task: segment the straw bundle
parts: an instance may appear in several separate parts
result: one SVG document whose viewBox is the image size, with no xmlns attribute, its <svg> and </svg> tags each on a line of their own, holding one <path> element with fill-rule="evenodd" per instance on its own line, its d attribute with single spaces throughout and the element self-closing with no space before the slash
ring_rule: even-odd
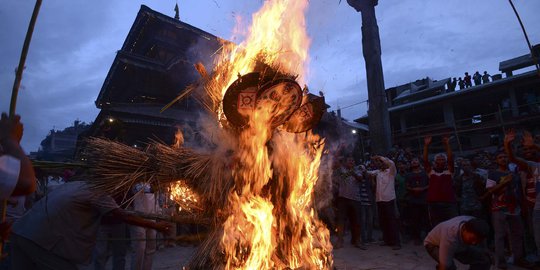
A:
<svg viewBox="0 0 540 270">
<path fill-rule="evenodd" d="M 116 142 L 99 138 L 90 138 L 85 156 L 88 162 L 89 172 L 88 182 L 94 188 L 113 195 L 123 195 L 124 199 L 133 185 L 139 182 L 148 182 L 156 186 L 162 186 L 183 179 L 192 190 L 197 193 L 202 200 L 201 202 L 207 212 L 215 211 L 225 204 L 229 191 L 234 184 L 230 172 L 227 168 L 227 162 L 226 157 L 217 154 L 199 153 L 186 148 L 175 148 L 156 142 L 152 143 L 146 149 L 141 150 Z"/>
</svg>

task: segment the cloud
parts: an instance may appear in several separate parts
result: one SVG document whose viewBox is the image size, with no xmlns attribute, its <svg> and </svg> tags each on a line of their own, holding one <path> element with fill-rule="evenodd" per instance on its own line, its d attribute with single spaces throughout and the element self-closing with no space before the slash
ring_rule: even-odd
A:
<svg viewBox="0 0 540 270">
<path fill-rule="evenodd" d="M 462 76 L 465 71 L 486 70 L 492 74 L 497 73 L 499 62 L 528 52 L 521 30 L 513 12 L 507 2 L 495 2 L 487 0 L 471 1 L 440 1 L 384 0 L 376 8 L 382 51 L 382 61 L 386 88 L 396 86 L 427 77 L 438 79 Z M 344 1 L 339 6 L 337 1 L 313 1 L 308 18 L 308 28 L 313 39 L 310 54 L 312 58 L 309 80 L 311 89 L 324 88 L 328 102 L 332 106 L 331 110 L 360 102 L 367 98 L 367 84 L 365 80 L 365 65 L 362 53 L 361 14 L 357 12 Z M 540 2 L 515 3 L 534 43 L 540 42 L 540 30 L 534 26 L 540 24 L 540 20 L 535 11 L 540 10 Z M 345 110 L 341 113 L 354 119 L 366 113 L 367 108 L 358 105 Z"/>
<path fill-rule="evenodd" d="M 22 115 L 25 131 L 22 143 L 27 150 L 36 150 L 40 142 L 51 128 L 65 128 L 78 118 L 84 121 L 91 121 L 98 112 L 93 103 L 102 84 L 115 52 L 112 48 L 119 48 L 122 40 L 112 34 L 116 27 L 108 25 L 115 15 L 113 10 L 99 8 L 105 1 L 88 2 L 78 1 L 44 1 L 39 14 L 30 46 L 17 105 L 17 113 Z M 14 78 L 14 69 L 18 64 L 20 52 L 33 7 L 33 3 L 25 1 L 7 1 L 6 6 L 0 10 L 0 24 L 14 26 L 5 28 L 0 34 L 0 40 L 10 40 L 0 54 L 1 59 L 5 59 L 0 70 L 0 89 L 11 89 Z M 3 91 L 0 94 L 0 105 L 3 111 L 7 111 L 11 92 Z"/>
<path fill-rule="evenodd" d="M 25 126 L 23 144 L 26 150 L 36 150 L 40 142 L 52 127 L 59 129 L 67 127 L 76 119 L 88 122 L 93 120 L 98 112 L 93 103 L 97 96 L 116 53 L 121 47 L 140 7 L 140 2 L 129 0 L 62 1 L 49 0 L 43 2 L 30 48 L 18 101 L 17 112 L 22 115 Z M 434 79 L 460 76 L 466 71 L 486 70 L 492 74 L 498 72 L 498 62 L 527 53 L 527 47 L 517 20 L 507 1 L 477 0 L 436 0 L 428 1 L 406 0 L 384 0 L 376 7 L 382 50 L 382 60 L 386 88 L 429 76 Z M 343 0 L 311 0 L 307 16 L 307 28 L 312 41 L 310 51 L 310 73 L 305 76 L 312 92 L 324 91 L 328 102 L 334 109 L 338 103 L 342 107 L 367 99 L 364 60 L 362 54 L 361 15 Z M 4 0 L 0 6 L 0 24 L 7 27 L 0 28 L 0 60 L 0 102 L 0 110 L 7 111 L 16 68 L 34 1 Z M 248 26 L 252 15 L 263 4 L 263 0 L 187 0 L 179 3 L 181 20 L 225 39 L 232 39 L 235 22 L 239 16 Z M 540 1 L 514 1 L 527 29 L 532 44 L 540 43 L 540 17 L 536 15 L 540 9 Z M 151 8 L 172 17 L 174 2 L 158 0 L 149 0 L 144 3 Z M 359 105 L 342 111 L 352 119 L 365 114 L 366 108 Z"/>
</svg>

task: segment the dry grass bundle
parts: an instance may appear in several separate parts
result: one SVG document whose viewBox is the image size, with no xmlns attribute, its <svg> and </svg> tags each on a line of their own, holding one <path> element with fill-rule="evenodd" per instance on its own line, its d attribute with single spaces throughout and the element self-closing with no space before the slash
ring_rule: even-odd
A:
<svg viewBox="0 0 540 270">
<path fill-rule="evenodd" d="M 85 156 L 88 162 L 89 172 L 89 182 L 92 187 L 113 195 L 121 195 L 125 198 L 134 184 L 140 182 L 148 182 L 157 186 L 164 186 L 181 179 L 185 180 L 188 186 L 202 198 L 201 204 L 205 206 L 207 212 L 215 211 L 225 204 L 229 191 L 234 184 L 230 172 L 227 168 L 227 157 L 217 154 L 200 153 L 186 148 L 176 148 L 156 142 L 152 143 L 144 151 L 117 142 L 99 138 L 90 138 Z"/>
<path fill-rule="evenodd" d="M 87 147 L 84 156 L 86 158 L 88 165 L 89 182 L 92 187 L 113 195 L 122 194 L 126 195 L 133 184 L 142 181 L 148 181 L 152 176 L 152 170 L 149 156 L 144 152 L 132 147 L 116 142 L 99 138 L 89 138 L 87 141 Z"/>
</svg>

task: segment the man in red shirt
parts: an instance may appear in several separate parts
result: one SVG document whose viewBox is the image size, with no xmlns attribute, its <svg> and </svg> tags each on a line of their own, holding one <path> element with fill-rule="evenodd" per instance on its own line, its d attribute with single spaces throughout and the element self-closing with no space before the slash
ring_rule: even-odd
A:
<svg viewBox="0 0 540 270">
<path fill-rule="evenodd" d="M 435 155 L 433 167 L 429 161 L 428 156 L 428 148 L 432 141 L 431 135 L 424 138 L 424 150 L 423 155 L 424 161 L 424 165 L 429 177 L 429 182 L 427 194 L 428 211 L 431 228 L 442 222 L 452 218 L 458 215 L 455 193 L 453 184 L 454 168 L 454 164 L 452 152 L 449 142 L 448 136 L 443 136 L 442 141 L 446 149 L 446 155 L 442 153 Z"/>
</svg>

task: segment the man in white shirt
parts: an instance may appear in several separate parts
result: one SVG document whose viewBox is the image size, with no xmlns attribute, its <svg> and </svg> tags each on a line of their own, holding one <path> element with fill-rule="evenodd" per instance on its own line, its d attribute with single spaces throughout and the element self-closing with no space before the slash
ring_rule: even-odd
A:
<svg viewBox="0 0 540 270">
<path fill-rule="evenodd" d="M 383 236 L 384 245 L 392 246 L 392 249 L 396 250 L 401 249 L 401 246 L 399 236 L 399 222 L 396 213 L 396 206 L 395 179 L 397 172 L 396 167 L 393 161 L 385 157 L 379 156 L 375 156 L 371 159 L 379 169 L 367 172 L 376 177 L 376 200 L 379 218 L 379 222 Z"/>
</svg>

